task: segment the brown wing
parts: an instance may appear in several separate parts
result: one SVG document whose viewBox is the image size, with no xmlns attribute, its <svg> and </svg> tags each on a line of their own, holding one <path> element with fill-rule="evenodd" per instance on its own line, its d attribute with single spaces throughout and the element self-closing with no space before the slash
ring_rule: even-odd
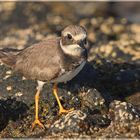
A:
<svg viewBox="0 0 140 140">
<path fill-rule="evenodd" d="M 21 52 L 23 50 L 19 50 L 11 48 L 2 48 L 4 49 L 0 49 L 0 62 L 1 62 L 8 66 L 13 67 L 14 67 L 14 66 L 16 62 L 16 58 L 17 54 Z"/>
<path fill-rule="evenodd" d="M 55 39 L 49 39 L 42 42 L 34 45 L 22 51 L 17 57 L 15 68 L 15 70 L 19 71 L 20 72 L 26 77 L 31 79 L 35 79 L 39 80 L 44 81 L 50 80 L 54 78 L 59 74 L 60 70 L 60 66 L 59 62 L 60 58 L 58 53 L 58 49 L 59 45 L 58 39 L 54 38 Z"/>
</svg>

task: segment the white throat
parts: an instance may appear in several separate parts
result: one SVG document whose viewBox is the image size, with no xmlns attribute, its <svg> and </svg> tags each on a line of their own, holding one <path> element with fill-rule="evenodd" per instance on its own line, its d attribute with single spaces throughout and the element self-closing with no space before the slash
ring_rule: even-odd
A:
<svg viewBox="0 0 140 140">
<path fill-rule="evenodd" d="M 69 55 L 76 56 L 80 56 L 80 54 L 81 54 L 83 50 L 78 44 L 66 45 L 62 45 L 62 40 L 60 40 L 60 45 L 64 53 Z"/>
</svg>

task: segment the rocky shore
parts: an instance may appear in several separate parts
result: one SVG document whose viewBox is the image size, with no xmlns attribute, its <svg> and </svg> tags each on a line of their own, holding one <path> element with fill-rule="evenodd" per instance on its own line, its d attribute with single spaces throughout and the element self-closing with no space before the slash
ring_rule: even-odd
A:
<svg viewBox="0 0 140 140">
<path fill-rule="evenodd" d="M 31 129 L 31 124 L 34 119 L 34 95 L 36 88 L 36 82 L 25 78 L 20 74 L 15 72 L 8 67 L 2 64 L 0 66 L 0 137 L 3 138 L 19 137 L 30 138 L 32 137 L 37 138 L 95 138 L 140 138 L 140 23 L 130 22 L 125 18 L 121 17 L 110 16 L 107 9 L 108 3 L 72 3 L 52 3 L 48 2 L 42 3 L 37 3 L 27 2 L 29 3 L 15 2 L 1 2 L 0 9 L 0 47 L 3 48 L 22 49 L 31 45 L 52 35 L 60 35 L 60 31 L 67 25 L 74 24 L 82 25 L 86 27 L 88 34 L 88 39 L 90 44 L 88 62 L 82 71 L 72 80 L 65 84 L 59 84 L 59 95 L 63 105 L 66 108 L 74 108 L 74 111 L 67 113 L 69 114 L 58 115 L 58 105 L 52 93 L 52 84 L 46 84 L 41 95 L 39 110 L 40 118 L 46 129 L 41 129 L 37 126 L 33 132 Z M 76 4 L 78 5 L 78 8 L 83 9 L 81 12 L 77 10 Z"/>
</svg>

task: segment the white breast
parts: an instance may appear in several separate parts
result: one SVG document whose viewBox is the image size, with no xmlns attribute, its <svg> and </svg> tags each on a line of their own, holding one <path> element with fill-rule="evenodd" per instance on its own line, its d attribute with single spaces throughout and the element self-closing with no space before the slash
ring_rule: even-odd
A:
<svg viewBox="0 0 140 140">
<path fill-rule="evenodd" d="M 72 71 L 66 73 L 55 79 L 51 81 L 51 82 L 55 83 L 53 82 L 61 83 L 59 82 L 64 82 L 64 83 L 71 80 L 72 79 L 81 71 L 86 63 L 86 61 L 83 61 L 80 66 L 75 69 Z"/>
</svg>

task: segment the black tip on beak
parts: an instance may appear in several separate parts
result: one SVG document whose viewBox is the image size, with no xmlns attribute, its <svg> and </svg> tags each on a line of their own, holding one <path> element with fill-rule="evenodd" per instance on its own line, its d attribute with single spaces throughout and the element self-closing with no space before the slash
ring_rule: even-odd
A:
<svg viewBox="0 0 140 140">
<path fill-rule="evenodd" d="M 82 54 L 85 59 L 87 59 L 88 55 L 88 53 L 87 49 L 84 49 L 83 53 Z"/>
<path fill-rule="evenodd" d="M 87 49 L 86 49 L 84 41 L 81 41 L 78 43 L 81 48 L 83 49 L 82 56 L 87 59 L 88 55 Z"/>
</svg>

